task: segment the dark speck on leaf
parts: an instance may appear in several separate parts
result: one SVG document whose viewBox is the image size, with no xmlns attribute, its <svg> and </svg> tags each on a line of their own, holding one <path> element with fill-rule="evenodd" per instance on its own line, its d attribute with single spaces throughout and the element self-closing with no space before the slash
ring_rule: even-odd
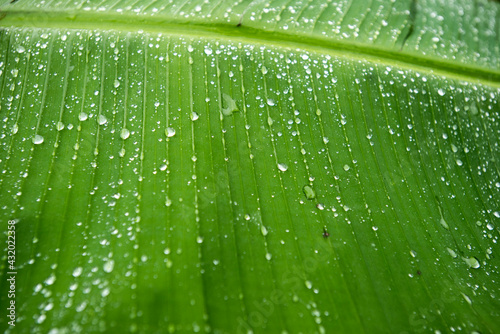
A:
<svg viewBox="0 0 500 334">
<path fill-rule="evenodd" d="M 323 232 L 323 234 L 322 234 L 324 238 L 328 238 L 330 235 L 324 227 Z"/>
</svg>

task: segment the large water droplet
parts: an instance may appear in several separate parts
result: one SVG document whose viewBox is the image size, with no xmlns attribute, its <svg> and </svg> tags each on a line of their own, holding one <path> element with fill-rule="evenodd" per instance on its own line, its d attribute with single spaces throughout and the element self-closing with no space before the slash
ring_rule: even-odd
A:
<svg viewBox="0 0 500 334">
<path fill-rule="evenodd" d="M 303 191 L 306 197 L 306 199 L 311 200 L 315 198 L 316 196 L 316 194 L 314 190 L 311 186 L 307 185 L 306 184 L 303 188 Z"/>
<path fill-rule="evenodd" d="M 283 172 L 287 171 L 288 167 L 286 164 L 280 163 L 278 165 L 278 169 Z"/>
<path fill-rule="evenodd" d="M 32 142 L 36 145 L 42 144 L 44 141 L 44 140 L 43 136 L 37 134 L 33 137 Z"/>
<path fill-rule="evenodd" d="M 472 305 L 472 301 L 469 296 L 468 296 L 463 293 L 461 293 L 463 297 L 466 301 L 468 304 Z"/>
<path fill-rule="evenodd" d="M 225 94 L 223 94 L 223 97 L 225 104 L 226 107 L 222 109 L 222 111 L 225 116 L 229 116 L 233 114 L 233 112 L 235 112 L 239 110 L 234 99 L 232 99 L 229 95 Z"/>
<path fill-rule="evenodd" d="M 480 264 L 478 260 L 474 257 L 470 257 L 468 258 L 463 258 L 463 259 L 471 268 L 476 269 L 480 268 Z"/>
<path fill-rule="evenodd" d="M 114 260 L 110 259 L 108 261 L 107 260 L 103 266 L 103 270 L 108 273 L 111 273 L 113 271 L 114 267 Z"/>
<path fill-rule="evenodd" d="M 103 298 L 108 296 L 110 292 L 110 289 L 108 288 L 104 288 L 101 293 L 101 295 Z"/>
<path fill-rule="evenodd" d="M 165 131 L 165 135 L 168 137 L 173 137 L 176 133 L 175 129 L 171 127 L 167 127 Z"/>
<path fill-rule="evenodd" d="M 56 278 L 55 274 L 51 274 L 45 281 L 46 286 L 47 285 L 51 285 L 54 284 L 55 280 L 56 282 Z"/>
<path fill-rule="evenodd" d="M 107 119 L 104 115 L 100 115 L 97 117 L 97 121 L 99 125 L 103 125 L 106 124 L 107 120 Z"/>
<path fill-rule="evenodd" d="M 75 277 L 79 277 L 82 273 L 83 270 L 82 267 L 79 267 L 75 268 L 72 274 Z"/>
<path fill-rule="evenodd" d="M 86 121 L 88 119 L 88 115 L 84 112 L 80 112 L 79 115 L 79 120 L 82 121 Z"/>
<path fill-rule="evenodd" d="M 449 248 L 447 248 L 448 253 L 454 258 L 458 257 L 457 256 L 456 252 L 453 250 Z"/>
<path fill-rule="evenodd" d="M 440 223 L 445 229 L 449 230 L 449 226 L 446 221 L 445 221 L 443 217 L 440 218 Z"/>
<path fill-rule="evenodd" d="M 130 132 L 127 128 L 123 128 L 121 131 L 120 136 L 123 140 L 125 140 L 130 137 Z"/>
</svg>

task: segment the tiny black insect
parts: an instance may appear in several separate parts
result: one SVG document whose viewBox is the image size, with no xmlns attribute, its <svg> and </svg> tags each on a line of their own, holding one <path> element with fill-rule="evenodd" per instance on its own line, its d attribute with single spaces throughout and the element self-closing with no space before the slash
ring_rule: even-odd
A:
<svg viewBox="0 0 500 334">
<path fill-rule="evenodd" d="M 327 231 L 325 227 L 323 230 L 323 234 L 322 234 L 324 238 L 328 238 L 330 235 Z"/>
<path fill-rule="evenodd" d="M 419 270 L 417 270 L 417 275 L 421 275 L 421 271 Z"/>
</svg>

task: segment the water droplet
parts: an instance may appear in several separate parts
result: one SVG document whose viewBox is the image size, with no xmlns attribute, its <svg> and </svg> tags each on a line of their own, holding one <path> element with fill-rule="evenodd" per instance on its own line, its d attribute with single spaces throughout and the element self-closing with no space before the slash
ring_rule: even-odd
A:
<svg viewBox="0 0 500 334">
<path fill-rule="evenodd" d="M 271 126 L 273 125 L 273 119 L 270 117 L 269 116 L 267 122 L 268 120 L 268 125 Z"/>
<path fill-rule="evenodd" d="M 74 309 L 78 312 L 80 312 L 84 311 L 87 305 L 87 301 L 82 302 L 79 306 L 78 306 Z"/>
<path fill-rule="evenodd" d="M 32 142 L 36 145 L 42 144 L 44 141 L 44 140 L 43 136 L 37 134 L 33 137 Z"/>
<path fill-rule="evenodd" d="M 463 297 L 466 301 L 468 304 L 472 305 L 472 301 L 469 296 L 468 296 L 463 293 L 461 293 Z"/>
<path fill-rule="evenodd" d="M 265 75 L 266 75 L 268 71 L 266 67 L 266 66 L 263 65 L 261 69 L 262 74 Z"/>
<path fill-rule="evenodd" d="M 449 230 L 449 227 L 447 223 L 442 216 L 440 219 L 440 223 L 445 229 Z"/>
<path fill-rule="evenodd" d="M 267 104 L 270 106 L 275 106 L 275 101 L 272 99 L 267 99 Z"/>
<path fill-rule="evenodd" d="M 120 86 L 120 81 L 116 79 L 114 81 L 114 87 L 117 88 Z"/>
<path fill-rule="evenodd" d="M 123 140 L 125 140 L 130 137 L 130 132 L 127 128 L 123 128 L 121 131 L 120 136 Z"/>
<path fill-rule="evenodd" d="M 22 46 L 18 46 L 16 49 L 17 52 L 20 53 L 24 53 L 26 51 L 24 47 Z"/>
<path fill-rule="evenodd" d="M 311 289 L 312 287 L 312 282 L 311 282 L 308 280 L 307 280 L 304 282 L 306 287 L 308 288 L 306 289 Z"/>
<path fill-rule="evenodd" d="M 126 151 L 123 147 L 119 152 L 119 156 L 122 157 L 124 157 L 126 153 Z"/>
<path fill-rule="evenodd" d="M 79 277 L 82 273 L 83 270 L 82 267 L 79 267 L 75 268 L 72 274 L 75 277 Z"/>
<path fill-rule="evenodd" d="M 444 96 L 446 94 L 444 90 L 445 89 L 440 89 L 442 88 L 438 89 L 438 93 L 440 96 Z"/>
<path fill-rule="evenodd" d="M 12 128 L 11 131 L 11 132 L 13 135 L 17 133 L 19 129 L 18 125 L 19 124 L 15 123 Z"/>
<path fill-rule="evenodd" d="M 325 207 L 324 206 L 322 203 L 319 203 L 315 206 L 320 210 L 324 210 Z"/>
<path fill-rule="evenodd" d="M 43 323 L 45 321 L 46 317 L 46 315 L 45 314 L 41 314 L 37 319 L 36 322 L 39 324 Z"/>
<path fill-rule="evenodd" d="M 213 51 L 212 50 L 211 48 L 207 47 L 205 47 L 204 51 L 206 55 L 211 55 Z"/>
<path fill-rule="evenodd" d="M 108 288 L 104 288 L 101 293 L 101 296 L 104 298 L 108 296 L 110 292 L 110 289 Z"/>
<path fill-rule="evenodd" d="M 270 261 L 272 257 L 272 254 L 268 253 L 267 252 L 265 256 L 268 261 Z"/>
<path fill-rule="evenodd" d="M 108 261 L 107 260 L 103 266 L 103 270 L 108 273 L 111 273 L 113 271 L 114 267 L 114 260 L 110 259 Z"/>
<path fill-rule="evenodd" d="M 97 117 L 97 121 L 99 125 L 103 125 L 107 123 L 107 119 L 104 115 L 100 115 Z"/>
<path fill-rule="evenodd" d="M 226 107 L 222 109 L 222 111 L 225 116 L 229 116 L 233 114 L 233 112 L 235 112 L 239 110 L 237 106 L 235 101 L 229 95 L 225 94 L 223 94 L 223 97 L 225 104 Z"/>
<path fill-rule="evenodd" d="M 203 237 L 199 236 L 198 236 L 196 240 L 198 244 L 204 243 L 203 242 Z"/>
<path fill-rule="evenodd" d="M 248 220 L 252 219 L 251 218 L 249 214 L 245 214 L 244 217 L 244 219 L 248 221 Z"/>
<path fill-rule="evenodd" d="M 287 171 L 288 167 L 286 164 L 280 163 L 278 165 L 278 169 L 283 172 Z"/>
<path fill-rule="evenodd" d="M 82 122 L 87 120 L 88 119 L 88 115 L 84 112 L 80 112 L 79 115 L 79 120 L 82 121 Z"/>
<path fill-rule="evenodd" d="M 58 131 L 60 131 L 64 129 L 65 127 L 65 125 L 61 122 L 59 121 L 56 125 L 57 132 Z"/>
<path fill-rule="evenodd" d="M 171 127 L 167 127 L 165 131 L 165 135 L 168 137 L 173 137 L 176 133 L 175 129 Z"/>
<path fill-rule="evenodd" d="M 261 225 L 261 232 L 263 236 L 265 236 L 269 233 L 268 232 L 267 228 L 263 225 Z"/>
<path fill-rule="evenodd" d="M 475 115 L 479 114 L 479 111 L 475 103 L 472 103 L 470 106 L 469 110 L 471 115 L 473 116 L 477 116 Z"/>
<path fill-rule="evenodd" d="M 345 170 L 343 171 L 347 171 L 346 172 L 350 170 L 350 166 L 346 164 L 347 165 L 344 165 L 343 169 Z"/>
<path fill-rule="evenodd" d="M 458 257 L 457 256 L 456 252 L 453 250 L 449 248 L 447 248 L 448 253 L 454 258 Z"/>
<path fill-rule="evenodd" d="M 316 196 L 316 194 L 314 190 L 311 186 L 307 185 L 306 184 L 303 188 L 303 191 L 306 197 L 306 199 L 311 200 L 315 198 Z"/>
<path fill-rule="evenodd" d="M 474 257 L 471 257 L 467 258 L 462 258 L 471 268 L 476 269 L 480 268 L 480 264 L 478 260 Z"/>
<path fill-rule="evenodd" d="M 47 285 L 51 285 L 56 281 L 56 277 L 55 274 L 51 274 L 45 281 L 46 286 Z"/>
<path fill-rule="evenodd" d="M 190 115 L 190 117 L 192 121 L 197 121 L 195 120 L 199 119 L 199 115 L 195 112 L 193 111 Z"/>
<path fill-rule="evenodd" d="M 172 203 L 171 198 L 170 200 L 167 196 L 166 200 L 165 205 L 168 207 L 172 205 Z"/>
<path fill-rule="evenodd" d="M 410 250 L 410 254 L 414 259 L 417 255 L 417 254 L 414 250 Z"/>
</svg>

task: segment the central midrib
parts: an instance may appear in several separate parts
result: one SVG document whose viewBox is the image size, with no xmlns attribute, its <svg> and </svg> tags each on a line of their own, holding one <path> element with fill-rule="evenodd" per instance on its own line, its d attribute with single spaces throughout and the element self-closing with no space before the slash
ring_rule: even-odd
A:
<svg viewBox="0 0 500 334">
<path fill-rule="evenodd" d="M 24 27 L 45 28 L 107 30 L 135 32 L 141 31 L 166 33 L 172 35 L 219 39 L 223 39 L 250 44 L 270 45 L 290 49 L 298 49 L 354 59 L 360 59 L 388 65 L 394 65 L 404 68 L 441 75 L 458 80 L 478 83 L 494 87 L 500 88 L 500 71 L 432 57 L 380 48 L 372 45 L 349 43 L 345 41 L 321 38 L 313 35 L 293 35 L 284 33 L 261 30 L 243 25 L 217 24 L 205 24 L 176 21 L 165 22 L 171 18 L 163 17 L 143 17 L 135 15 L 120 15 L 105 13 L 81 13 L 75 14 L 63 12 L 17 11 L 0 12 L 0 27 Z"/>
</svg>

